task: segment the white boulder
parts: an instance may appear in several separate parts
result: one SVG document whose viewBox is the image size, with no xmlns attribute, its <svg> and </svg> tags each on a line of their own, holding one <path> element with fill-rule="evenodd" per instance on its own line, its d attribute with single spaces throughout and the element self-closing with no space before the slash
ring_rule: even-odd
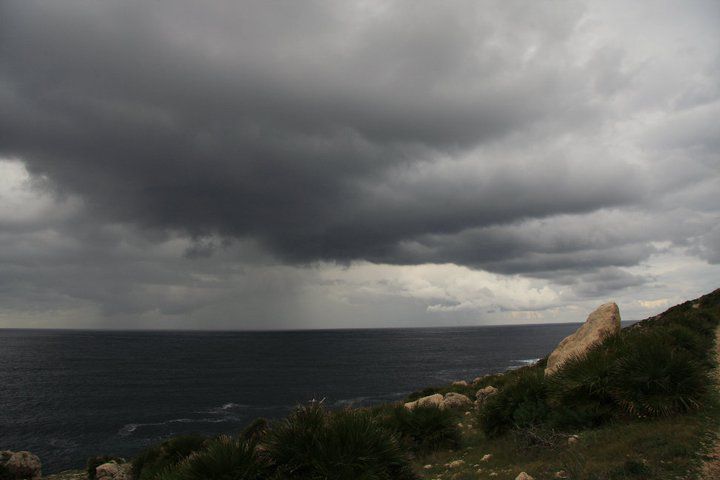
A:
<svg viewBox="0 0 720 480">
<path fill-rule="evenodd" d="M 119 464 L 113 461 L 99 465 L 96 469 L 96 480 L 131 480 L 130 468 L 130 464 Z"/>
<path fill-rule="evenodd" d="M 610 336 L 617 334 L 620 330 L 620 313 L 616 303 L 606 303 L 599 307 L 589 315 L 585 323 L 575 332 L 561 341 L 548 358 L 545 375 L 550 375 L 554 373 L 569 359 L 575 356 L 581 356 L 594 346 Z"/>
<path fill-rule="evenodd" d="M 442 394 L 433 394 L 419 399 L 412 402 L 405 403 L 404 405 L 406 409 L 412 410 L 417 407 L 433 407 L 441 408 L 444 398 Z"/>
<path fill-rule="evenodd" d="M 440 406 L 441 409 L 458 409 L 467 407 L 473 404 L 470 398 L 465 395 L 453 392 L 448 392 L 445 396 Z"/>
<path fill-rule="evenodd" d="M 486 386 L 476 392 L 476 398 L 475 405 L 480 408 L 489 396 L 495 395 L 498 391 L 497 387 L 491 386 Z"/>
</svg>

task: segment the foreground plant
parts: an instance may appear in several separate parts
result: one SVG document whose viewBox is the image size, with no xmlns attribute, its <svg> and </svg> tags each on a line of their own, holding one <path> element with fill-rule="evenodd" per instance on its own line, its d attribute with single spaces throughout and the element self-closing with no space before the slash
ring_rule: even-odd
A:
<svg viewBox="0 0 720 480">
<path fill-rule="evenodd" d="M 255 442 L 232 438 L 227 436 L 222 436 L 211 441 L 200 451 L 194 453 L 181 462 L 167 469 L 153 478 L 157 480 L 264 480 L 270 478 L 270 466 L 268 460 L 258 452 Z"/>
<path fill-rule="evenodd" d="M 171 438 L 160 444 L 149 448 L 144 451 L 133 460 L 132 465 L 133 478 L 140 480 L 150 480 L 162 472 L 176 465 L 189 456 L 205 447 L 208 441 L 206 437 L 198 435 L 183 435 Z"/>
<path fill-rule="evenodd" d="M 306 406 L 300 407 L 285 420 L 273 426 L 267 437 L 267 452 L 277 469 L 278 478 L 289 479 L 330 480 L 358 479 L 369 480 L 411 480 L 416 478 L 410 466 L 408 458 L 396 436 L 376 420 L 369 412 L 361 410 L 345 410 L 337 412 L 328 412 L 317 402 Z"/>
<path fill-rule="evenodd" d="M 431 452 L 443 448 L 455 448 L 459 445 L 461 434 L 458 425 L 458 415 L 450 409 L 442 410 L 434 406 L 417 407 L 411 410 L 399 405 L 380 413 L 379 418 L 384 425 L 396 432 L 412 451 L 419 454 Z"/>
</svg>

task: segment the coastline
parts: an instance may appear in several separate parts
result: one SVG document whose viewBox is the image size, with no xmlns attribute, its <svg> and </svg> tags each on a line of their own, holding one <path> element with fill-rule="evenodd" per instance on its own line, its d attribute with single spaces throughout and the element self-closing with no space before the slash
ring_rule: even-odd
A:
<svg viewBox="0 0 720 480">
<path fill-rule="evenodd" d="M 658 478 L 705 474 L 705 479 L 714 478 L 718 470 L 717 454 L 720 444 L 714 443 L 715 452 L 709 451 L 709 435 L 717 441 L 717 432 L 714 428 L 720 418 L 716 403 L 717 387 L 704 394 L 701 407 L 648 419 L 621 414 L 614 421 L 591 427 L 562 428 L 558 430 L 542 427 L 542 419 L 529 427 L 513 428 L 500 435 L 489 432 L 483 412 L 495 401 L 493 397 L 478 407 L 480 389 L 497 386 L 502 398 L 518 380 L 541 373 L 546 365 L 546 357 L 538 362 L 500 373 L 486 375 L 471 381 L 458 381 L 439 387 L 431 387 L 411 395 L 406 400 L 411 401 L 430 396 L 448 397 L 453 395 L 475 398 L 475 407 L 461 402 L 458 407 L 447 407 L 445 416 L 452 419 L 450 425 L 445 425 L 459 434 L 451 443 L 441 443 L 429 450 L 417 450 L 411 457 L 412 470 L 418 479 L 485 478 L 504 479 L 527 478 L 587 478 L 605 471 L 609 475 L 596 478 Z M 712 320 L 714 336 L 712 346 L 715 379 L 720 378 L 717 360 L 720 338 L 720 289 L 699 299 L 687 302 L 622 330 L 626 336 L 651 339 L 655 333 L 687 323 L 692 318 Z M 389 418 L 406 409 L 401 403 L 355 409 L 341 409 L 341 412 L 357 412 L 362 417 Z M 84 470 L 69 470 L 44 477 L 54 480 L 78 480 L 88 478 Z M 261 428 L 261 433 L 273 428 L 272 423 Z M 526 471 L 530 477 L 521 477 Z M 336 416 L 328 410 L 329 417 Z"/>
</svg>

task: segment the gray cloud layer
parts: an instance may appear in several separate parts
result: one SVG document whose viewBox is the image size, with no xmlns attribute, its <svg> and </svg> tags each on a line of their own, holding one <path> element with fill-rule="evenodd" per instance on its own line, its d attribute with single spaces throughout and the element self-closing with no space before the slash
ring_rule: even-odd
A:
<svg viewBox="0 0 720 480">
<path fill-rule="evenodd" d="M 56 229 L 78 248 L 47 247 L 41 251 L 77 269 L 79 291 L 62 294 L 90 298 L 114 311 L 135 303 L 131 295 L 116 295 L 134 281 L 168 274 L 177 280 L 189 259 L 202 259 L 236 242 L 289 264 L 366 261 L 402 265 L 453 263 L 493 272 L 577 285 L 578 295 L 592 296 L 647 282 L 649 277 L 624 271 L 670 246 L 682 246 L 710 263 L 720 260 L 718 237 L 720 105 L 718 37 L 714 21 L 720 19 L 716 2 L 694 2 L 679 12 L 671 3 L 626 15 L 649 23 L 612 31 L 602 20 L 613 19 L 613 7 L 567 1 L 554 3 L 500 2 L 114 2 L 9 0 L 0 4 L 0 157 L 20 159 L 45 191 L 83 205 Z M 146 265 L 113 286 L 98 277 L 93 289 L 83 280 L 88 262 L 106 263 L 119 246 L 106 225 L 121 225 L 122 234 L 153 246 L 167 240 L 168 232 L 195 240 L 170 267 Z M 7 223 L 4 259 L 12 263 L 20 236 Z M 38 286 L 53 275 L 26 272 L 24 281 Z M 31 228 L 48 230 L 52 221 L 44 217 Z M 678 14 L 689 24 L 676 32 Z M 17 286 L 23 275 L 6 282 Z"/>
</svg>

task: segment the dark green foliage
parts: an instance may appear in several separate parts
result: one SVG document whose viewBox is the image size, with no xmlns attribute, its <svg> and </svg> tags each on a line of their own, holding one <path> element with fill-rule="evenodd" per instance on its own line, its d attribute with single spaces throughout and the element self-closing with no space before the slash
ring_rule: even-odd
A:
<svg viewBox="0 0 720 480">
<path fill-rule="evenodd" d="M 596 426 L 610 419 L 614 412 L 614 400 L 610 392 L 612 387 L 614 363 L 622 344 L 619 336 L 605 341 L 601 347 L 590 350 L 585 356 L 570 358 L 557 373 L 547 378 L 550 403 L 553 408 L 551 423 L 560 428 L 569 427 L 591 427 Z"/>
<path fill-rule="evenodd" d="M 89 480 L 95 480 L 96 476 L 96 468 L 102 464 L 114 461 L 117 463 L 123 463 L 124 459 L 118 457 L 103 455 L 105 456 L 95 456 L 89 457 L 86 463 L 86 467 L 87 475 Z"/>
<path fill-rule="evenodd" d="M 133 460 L 132 465 L 133 477 L 137 480 L 151 479 L 156 475 L 170 467 L 174 466 L 194 452 L 199 451 L 207 442 L 207 438 L 199 435 L 184 435 L 172 438 L 156 446 L 149 448 L 144 451 Z"/>
<path fill-rule="evenodd" d="M 363 410 L 347 410 L 327 413 L 321 405 L 315 403 L 298 409 L 285 420 L 273 426 L 267 437 L 267 452 L 274 462 L 279 479 L 328 480 L 361 479 L 370 480 L 407 480 L 416 478 L 410 467 L 408 460 L 395 435 L 378 423 L 371 413 Z"/>
<path fill-rule="evenodd" d="M 708 380 L 706 372 L 686 350 L 673 349 L 662 337 L 649 335 L 644 341 L 635 343 L 633 350 L 627 352 L 617 360 L 612 378 L 612 394 L 618 404 L 630 414 L 640 417 L 657 417 L 690 411 L 699 408 Z"/>
<path fill-rule="evenodd" d="M 623 465 L 612 472 L 611 471 L 612 478 L 645 478 L 651 474 L 651 470 L 647 464 L 637 460 L 630 459 L 625 461 Z"/>
<path fill-rule="evenodd" d="M 457 414 L 449 410 L 442 410 L 434 406 L 420 407 L 410 410 L 400 405 L 381 413 L 378 418 L 387 427 L 397 433 L 406 445 L 415 453 L 426 453 L 443 448 L 457 448 L 461 436 L 459 427 L 457 426 L 458 420 Z"/>
<path fill-rule="evenodd" d="M 495 395 L 488 398 L 479 413 L 479 417 L 484 433 L 489 436 L 496 436 L 514 427 L 527 427 L 542 423 L 546 418 L 549 412 L 547 401 L 547 386 L 544 380 L 543 370 L 538 368 L 525 369 L 522 373 L 515 375 L 513 381 L 507 384 Z"/>
<path fill-rule="evenodd" d="M 164 471 L 153 477 L 157 480 L 261 480 L 269 478 L 270 468 L 268 460 L 259 454 L 255 442 L 222 436 L 207 443 L 202 450 L 196 452 L 182 461 L 173 466 L 168 467 Z"/>
<path fill-rule="evenodd" d="M 702 335 L 701 331 L 695 330 L 682 324 L 674 323 L 667 326 L 661 330 L 663 334 L 668 336 L 670 342 L 678 348 L 681 348 L 691 353 L 697 354 L 707 358 L 709 351 L 713 346 L 713 336 L 707 335 Z"/>
<path fill-rule="evenodd" d="M 505 374 L 506 382 L 498 394 L 487 400 L 479 415 L 483 430 L 491 437 L 513 428 L 521 428 L 541 424 L 548 428 L 572 428 L 595 427 L 616 418 L 630 416 L 643 418 L 668 416 L 698 409 L 706 395 L 709 371 L 714 365 L 714 333 L 720 319 L 720 289 L 698 300 L 673 307 L 662 314 L 622 330 L 620 334 L 606 340 L 582 356 L 567 361 L 559 371 L 547 378 L 542 375 L 542 367 L 538 365 Z"/>
<path fill-rule="evenodd" d="M 245 440 L 250 441 L 258 441 L 266 434 L 269 427 L 269 422 L 264 418 L 257 418 L 252 422 L 241 432 L 240 437 Z"/>
</svg>

